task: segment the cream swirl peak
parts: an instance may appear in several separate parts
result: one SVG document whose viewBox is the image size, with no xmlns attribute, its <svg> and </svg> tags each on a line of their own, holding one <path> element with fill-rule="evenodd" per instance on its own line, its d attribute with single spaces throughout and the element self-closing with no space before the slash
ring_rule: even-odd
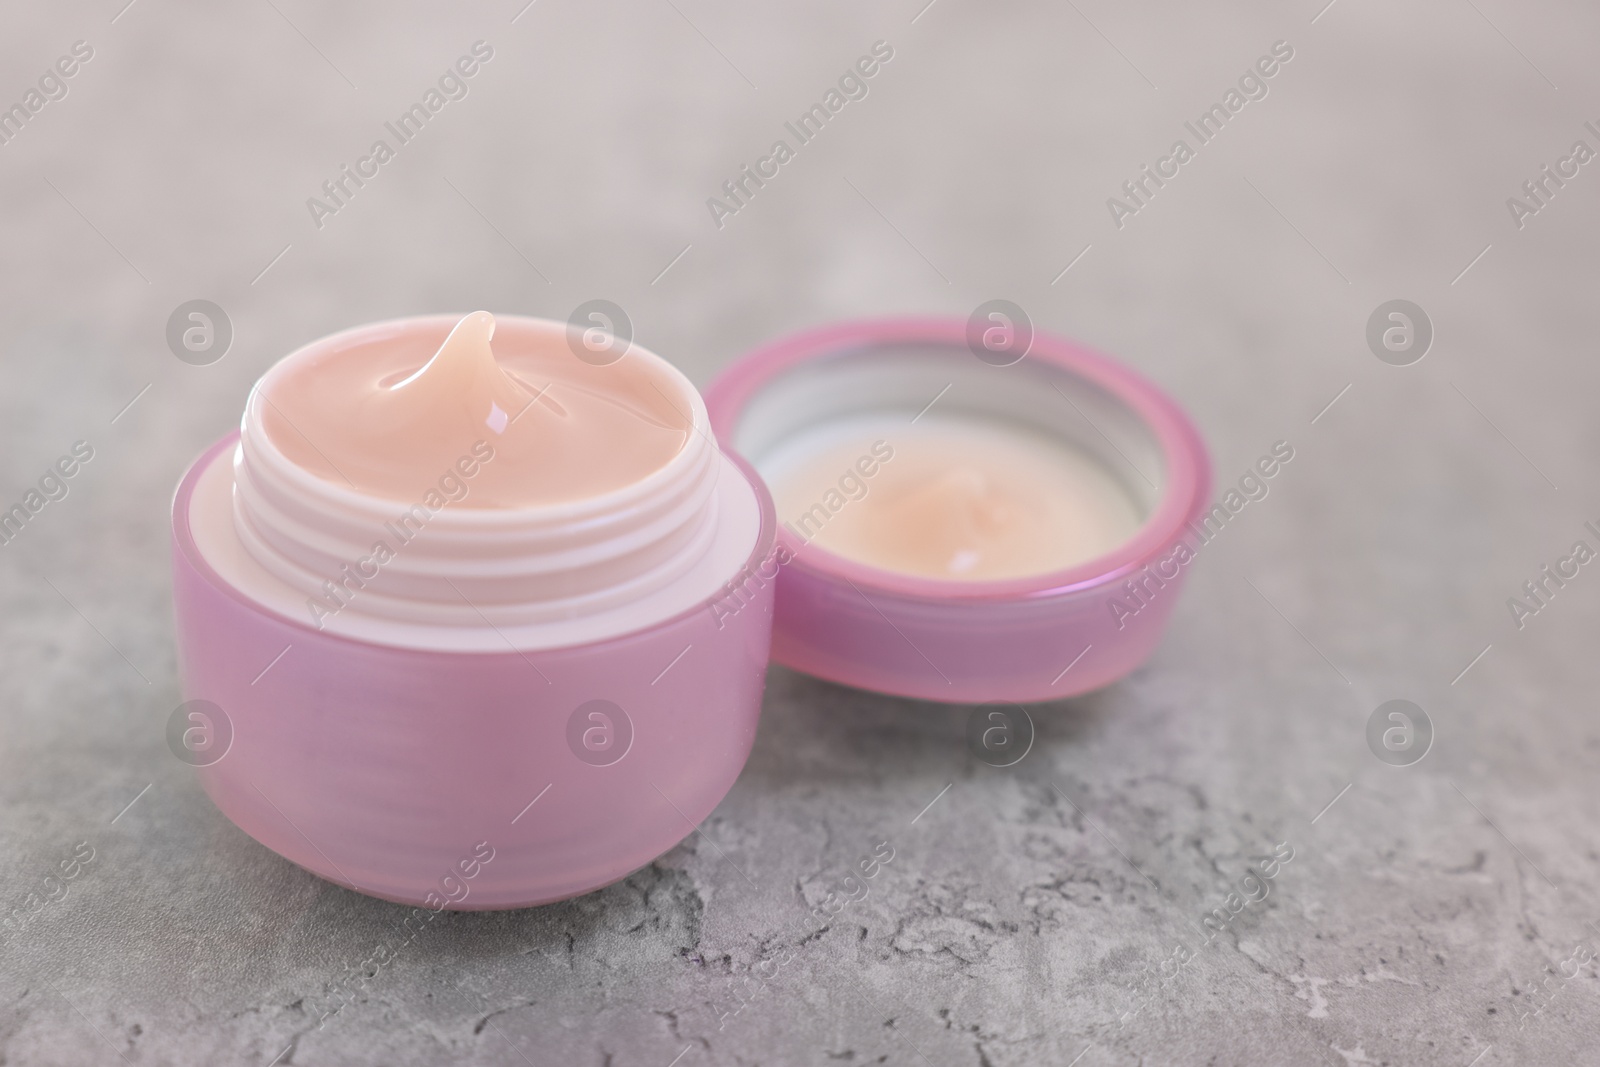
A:
<svg viewBox="0 0 1600 1067">
<path fill-rule="evenodd" d="M 491 313 L 478 311 L 461 318 L 443 339 L 413 331 L 325 349 L 283 366 L 262 382 L 261 425 L 275 447 L 293 466 L 362 493 L 398 501 L 413 501 L 475 441 L 486 440 L 497 458 L 475 478 L 471 495 L 457 506 L 480 509 L 548 506 L 587 500 L 640 482 L 678 456 L 694 431 L 690 416 L 668 398 L 675 390 L 651 361 L 633 359 L 598 368 L 573 357 L 560 334 L 519 332 L 497 352 L 491 345 L 496 323 Z"/>
</svg>

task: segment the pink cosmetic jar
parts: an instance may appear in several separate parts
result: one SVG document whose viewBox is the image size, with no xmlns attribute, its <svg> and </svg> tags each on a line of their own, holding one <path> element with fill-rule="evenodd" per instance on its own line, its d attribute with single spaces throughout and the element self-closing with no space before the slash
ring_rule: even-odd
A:
<svg viewBox="0 0 1600 1067">
<path fill-rule="evenodd" d="M 332 613 L 311 606 L 330 579 L 364 558 L 405 507 L 295 466 L 266 432 L 265 408 L 283 368 L 371 345 L 402 346 L 421 367 L 459 320 L 434 315 L 360 327 L 313 342 L 270 369 L 252 393 L 239 430 L 212 445 L 181 478 L 173 509 L 174 596 L 184 704 L 168 726 L 221 812 L 256 840 L 315 874 L 370 895 L 435 910 L 524 907 L 572 897 L 616 881 L 668 851 L 707 817 L 741 772 L 755 737 L 768 658 L 825 679 L 876 692 L 951 703 L 1052 701 L 1102 687 L 1128 674 L 1154 650 L 1200 545 L 1212 474 L 1202 439 L 1177 404 L 1132 370 L 1065 340 L 1029 331 L 1025 343 L 993 352 L 969 321 L 901 318 L 830 326 L 775 342 L 734 363 L 701 396 L 679 371 L 638 346 L 625 350 L 693 429 L 679 454 L 637 483 L 565 504 L 501 508 L 441 507 L 382 567 L 383 578 Z M 1099 464 L 1131 502 L 1127 540 L 1068 569 L 1001 580 L 952 580 L 894 572 L 829 552 L 781 523 L 762 473 L 789 443 L 832 422 L 866 418 L 884 426 L 912 425 L 934 406 L 972 421 L 1023 427 Z M 500 316 L 494 352 L 580 343 L 565 323 Z"/>
<path fill-rule="evenodd" d="M 1209 460 L 1196 428 L 1174 402 L 1134 371 L 1066 340 L 1031 332 L 1031 343 L 989 351 L 982 332 L 963 320 L 898 319 L 831 325 L 772 343 L 733 364 L 705 392 L 712 425 L 720 440 L 749 460 L 758 472 L 792 437 L 832 421 L 870 417 L 909 425 L 929 406 L 1048 433 L 1095 458 L 1120 479 L 1142 519 L 1134 535 L 1108 553 L 1065 570 L 1008 580 L 966 581 L 892 573 L 803 542 L 787 523 L 778 532 L 773 658 L 791 668 L 856 687 L 909 697 L 954 703 L 1053 700 L 1100 688 L 1126 675 L 1146 659 L 1158 642 L 1201 538 L 1189 530 L 1206 509 L 1211 478 Z"/>
<path fill-rule="evenodd" d="M 772 592 L 755 591 L 733 614 L 710 607 L 746 574 L 771 573 L 776 527 L 771 497 L 746 462 L 716 447 L 702 397 L 679 371 L 636 345 L 624 357 L 642 361 L 664 397 L 693 422 L 687 445 L 665 466 L 634 485 L 568 504 L 521 508 L 442 507 L 383 565 L 383 579 L 335 613 L 307 611 L 325 581 L 366 556 L 407 504 L 372 497 L 292 465 L 263 430 L 263 395 L 283 366 L 364 345 L 409 345 L 419 367 L 447 336 L 458 317 L 432 316 L 364 326 L 315 341 L 270 369 L 253 391 L 240 430 L 211 445 L 182 477 L 173 507 L 174 594 L 184 715 L 202 740 L 192 757 L 207 793 L 228 818 L 263 845 L 324 878 L 373 896 L 439 910 L 522 907 L 576 896 L 620 879 L 673 847 L 710 813 L 739 775 L 755 737 L 769 651 Z M 568 343 L 567 324 L 501 316 L 494 345 Z"/>
</svg>

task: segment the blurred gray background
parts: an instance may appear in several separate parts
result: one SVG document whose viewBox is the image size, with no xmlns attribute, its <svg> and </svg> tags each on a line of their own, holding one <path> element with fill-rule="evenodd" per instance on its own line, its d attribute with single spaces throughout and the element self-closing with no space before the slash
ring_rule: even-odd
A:
<svg viewBox="0 0 1600 1067">
<path fill-rule="evenodd" d="M 0 555 L 0 913 L 27 916 L 0 934 L 0 1061 L 9 1064 L 755 1065 L 1474 1064 L 1593 1062 L 1600 914 L 1595 693 L 1600 568 L 1586 567 L 1518 630 L 1506 602 L 1598 523 L 1595 325 L 1600 163 L 1586 165 L 1518 228 L 1506 201 L 1581 140 L 1600 151 L 1600 14 L 1590 5 L 1494 0 L 1178 3 L 924 1 L 751 5 L 712 0 L 319 5 L 300 0 L 0 5 L 0 107 L 16 103 L 80 39 L 94 54 L 0 151 L 0 504 L 9 508 L 75 440 L 90 441 L 95 457 Z M 1212 445 L 1220 490 L 1281 439 L 1296 457 L 1203 555 L 1157 656 L 1121 685 L 1034 711 L 1039 742 L 1017 767 L 992 769 L 965 750 L 967 711 L 853 692 L 774 667 L 753 760 L 701 832 L 621 885 L 543 910 L 444 916 L 319 1029 L 314 1011 L 406 914 L 315 878 L 254 844 L 219 815 L 162 739 L 175 688 L 167 567 L 169 495 L 187 462 L 235 423 L 251 381 L 300 343 L 384 316 L 479 308 L 560 318 L 593 297 L 625 306 L 641 341 L 703 382 L 743 351 L 787 331 L 857 315 L 969 312 L 994 297 L 1140 368 L 1189 407 Z M 895 51 L 869 88 L 719 230 L 705 204 L 880 39 Z M 480 39 L 494 59 L 336 215 L 315 226 L 305 204 Z M 1295 57 L 1120 230 L 1106 204 L 1281 39 Z M 1364 739 L 1373 709 L 1399 697 L 1425 708 L 1437 737 L 1421 763 L 1385 766 Z M 196 297 L 222 305 L 236 334 L 220 363 L 190 367 L 167 350 L 167 316 Z M 1387 366 L 1364 340 L 1374 308 L 1400 297 L 1423 307 L 1436 335 L 1420 363 Z M 1179 969 L 1172 954 L 1278 842 L 1295 849 L 1270 889 Z M 823 924 L 806 912 L 882 841 L 896 851 L 867 898 Z M 95 852 L 66 897 L 35 909 L 27 901 L 81 841 Z"/>
</svg>

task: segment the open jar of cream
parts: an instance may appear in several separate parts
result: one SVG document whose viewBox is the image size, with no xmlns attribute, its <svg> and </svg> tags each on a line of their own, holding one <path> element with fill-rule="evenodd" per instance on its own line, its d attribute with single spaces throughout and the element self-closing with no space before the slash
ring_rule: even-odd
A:
<svg viewBox="0 0 1600 1067">
<path fill-rule="evenodd" d="M 1063 339 L 1033 333 L 1030 345 L 995 358 L 961 320 L 909 319 L 841 324 L 776 342 L 736 362 L 707 389 L 706 398 L 717 436 L 751 461 L 773 492 L 779 521 L 773 658 L 796 669 L 861 688 L 945 702 L 1042 701 L 1085 693 L 1126 675 L 1151 653 L 1174 605 L 1193 551 L 1184 535 L 1204 509 L 1210 483 L 1209 459 L 1198 433 L 1179 407 L 1135 372 Z M 728 612 L 766 592 L 765 583 L 746 580 L 719 603 Z"/>
<path fill-rule="evenodd" d="M 305 868 L 364 893 L 438 909 L 516 907 L 563 899 L 615 881 L 670 849 L 706 817 L 739 775 L 754 739 L 767 659 L 863 689 L 946 702 L 1040 701 L 1080 694 L 1125 676 L 1154 650 L 1195 552 L 1187 539 L 1209 493 L 1210 465 L 1197 431 L 1172 400 L 1127 368 L 1046 334 L 996 360 L 959 320 L 892 320 L 838 325 L 777 342 L 733 364 L 702 397 L 678 371 L 647 351 L 551 322 L 479 313 L 381 322 L 318 340 L 275 364 L 252 391 L 239 431 L 214 444 L 183 477 L 174 506 L 175 599 L 185 706 L 222 737 L 197 763 L 209 796 L 246 833 Z"/>
<path fill-rule="evenodd" d="M 374 896 L 436 908 L 511 908 L 571 897 L 617 880 L 670 849 L 710 813 L 741 771 L 755 735 L 770 641 L 771 593 L 756 592 L 736 614 L 711 610 L 730 585 L 769 568 L 777 525 L 768 491 L 745 463 L 717 448 L 702 399 L 681 372 L 642 348 L 571 336 L 566 324 L 480 313 L 379 322 L 313 342 L 271 367 L 250 395 L 240 430 L 210 447 L 182 478 L 173 507 L 174 591 L 183 691 L 227 741 L 200 765 L 204 787 L 221 810 L 254 839 L 325 878 Z"/>
</svg>

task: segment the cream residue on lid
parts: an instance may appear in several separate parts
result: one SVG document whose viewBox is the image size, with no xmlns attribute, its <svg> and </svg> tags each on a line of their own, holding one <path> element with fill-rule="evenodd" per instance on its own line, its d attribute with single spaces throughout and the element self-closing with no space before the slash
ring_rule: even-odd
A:
<svg viewBox="0 0 1600 1067">
<path fill-rule="evenodd" d="M 1005 580 L 1057 572 L 1109 552 L 1134 534 L 1141 520 L 1136 504 L 1110 470 L 1082 450 L 1026 426 L 972 416 L 947 417 L 934 413 L 912 425 L 871 415 L 821 424 L 794 436 L 766 457 L 762 470 L 774 495 L 779 518 L 797 539 L 869 566 L 919 577 L 967 581 Z"/>
<path fill-rule="evenodd" d="M 655 368 L 640 360 L 599 367 L 578 360 L 553 334 L 536 347 L 523 344 L 496 353 L 491 346 L 496 320 L 480 310 L 462 318 L 435 351 L 419 348 L 416 337 L 389 338 L 308 358 L 283 368 L 263 394 L 262 424 L 275 446 L 292 464 L 336 484 L 397 501 L 416 501 L 480 439 L 493 447 L 494 459 L 473 476 L 470 494 L 455 507 L 512 508 L 571 503 L 633 485 L 668 464 L 684 448 L 694 430 L 688 413 L 679 410 L 655 381 Z"/>
</svg>

